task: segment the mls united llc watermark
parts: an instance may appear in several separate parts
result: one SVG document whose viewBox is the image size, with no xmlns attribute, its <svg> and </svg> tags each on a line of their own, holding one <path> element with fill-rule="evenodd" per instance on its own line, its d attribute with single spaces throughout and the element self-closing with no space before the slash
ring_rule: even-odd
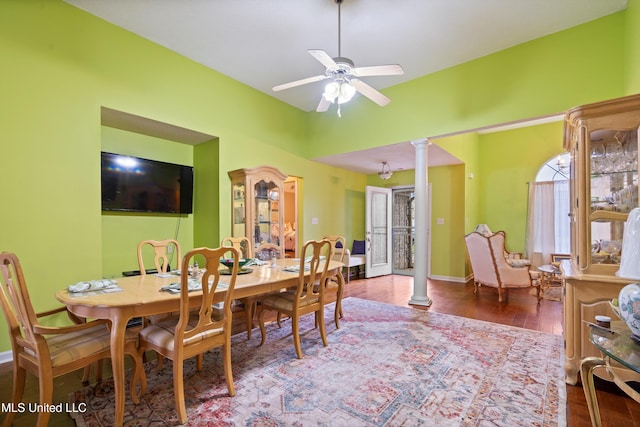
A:
<svg viewBox="0 0 640 427">
<path fill-rule="evenodd" d="M 16 404 L 12 402 L 9 403 L 5 402 L 0 402 L 0 408 L 3 413 L 39 413 L 43 412 L 56 413 L 64 413 L 77 412 L 84 413 L 87 409 L 87 404 L 83 402 L 71 403 L 44 404 L 34 403 L 29 403 L 21 402 Z"/>
</svg>

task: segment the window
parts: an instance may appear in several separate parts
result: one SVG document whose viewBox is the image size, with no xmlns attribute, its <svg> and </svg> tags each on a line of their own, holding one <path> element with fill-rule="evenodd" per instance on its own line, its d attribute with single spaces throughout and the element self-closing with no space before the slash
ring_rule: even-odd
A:
<svg viewBox="0 0 640 427">
<path fill-rule="evenodd" d="M 543 164 L 536 177 L 536 181 L 530 184 L 529 195 L 529 209 L 527 235 L 527 256 L 538 261 L 537 263 L 549 263 L 551 253 L 570 253 L 569 189 L 569 169 L 570 157 L 567 153 L 555 157 Z"/>
</svg>

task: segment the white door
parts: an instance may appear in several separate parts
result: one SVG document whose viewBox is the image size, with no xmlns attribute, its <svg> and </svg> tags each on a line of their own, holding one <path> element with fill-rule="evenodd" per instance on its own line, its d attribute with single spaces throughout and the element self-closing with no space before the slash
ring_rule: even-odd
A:
<svg viewBox="0 0 640 427">
<path fill-rule="evenodd" d="M 392 214 L 392 189 L 368 186 L 366 188 L 366 263 L 365 270 L 367 278 L 391 274 L 392 272 L 391 246 Z"/>
</svg>

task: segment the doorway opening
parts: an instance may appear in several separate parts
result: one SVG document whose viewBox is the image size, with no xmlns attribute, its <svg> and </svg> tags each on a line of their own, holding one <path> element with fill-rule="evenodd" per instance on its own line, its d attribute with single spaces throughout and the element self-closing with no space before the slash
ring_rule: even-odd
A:
<svg viewBox="0 0 640 427">
<path fill-rule="evenodd" d="M 415 258 L 414 254 L 415 244 L 415 199 L 414 188 L 405 188 L 401 189 L 394 189 L 392 193 L 392 274 L 407 275 L 413 275 Z"/>
<path fill-rule="evenodd" d="M 283 246 L 285 250 L 285 256 L 288 258 L 294 258 L 298 256 L 298 199 L 299 177 L 289 176 L 284 183 L 284 204 L 285 208 L 284 213 L 284 242 Z"/>
</svg>

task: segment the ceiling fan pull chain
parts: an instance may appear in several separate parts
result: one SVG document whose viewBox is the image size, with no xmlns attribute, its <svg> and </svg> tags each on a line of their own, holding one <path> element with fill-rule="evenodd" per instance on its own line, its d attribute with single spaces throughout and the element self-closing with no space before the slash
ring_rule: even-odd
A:
<svg viewBox="0 0 640 427">
<path fill-rule="evenodd" d="M 338 103 L 337 114 L 340 119 L 341 117 L 341 105 L 342 104 Z"/>
</svg>

